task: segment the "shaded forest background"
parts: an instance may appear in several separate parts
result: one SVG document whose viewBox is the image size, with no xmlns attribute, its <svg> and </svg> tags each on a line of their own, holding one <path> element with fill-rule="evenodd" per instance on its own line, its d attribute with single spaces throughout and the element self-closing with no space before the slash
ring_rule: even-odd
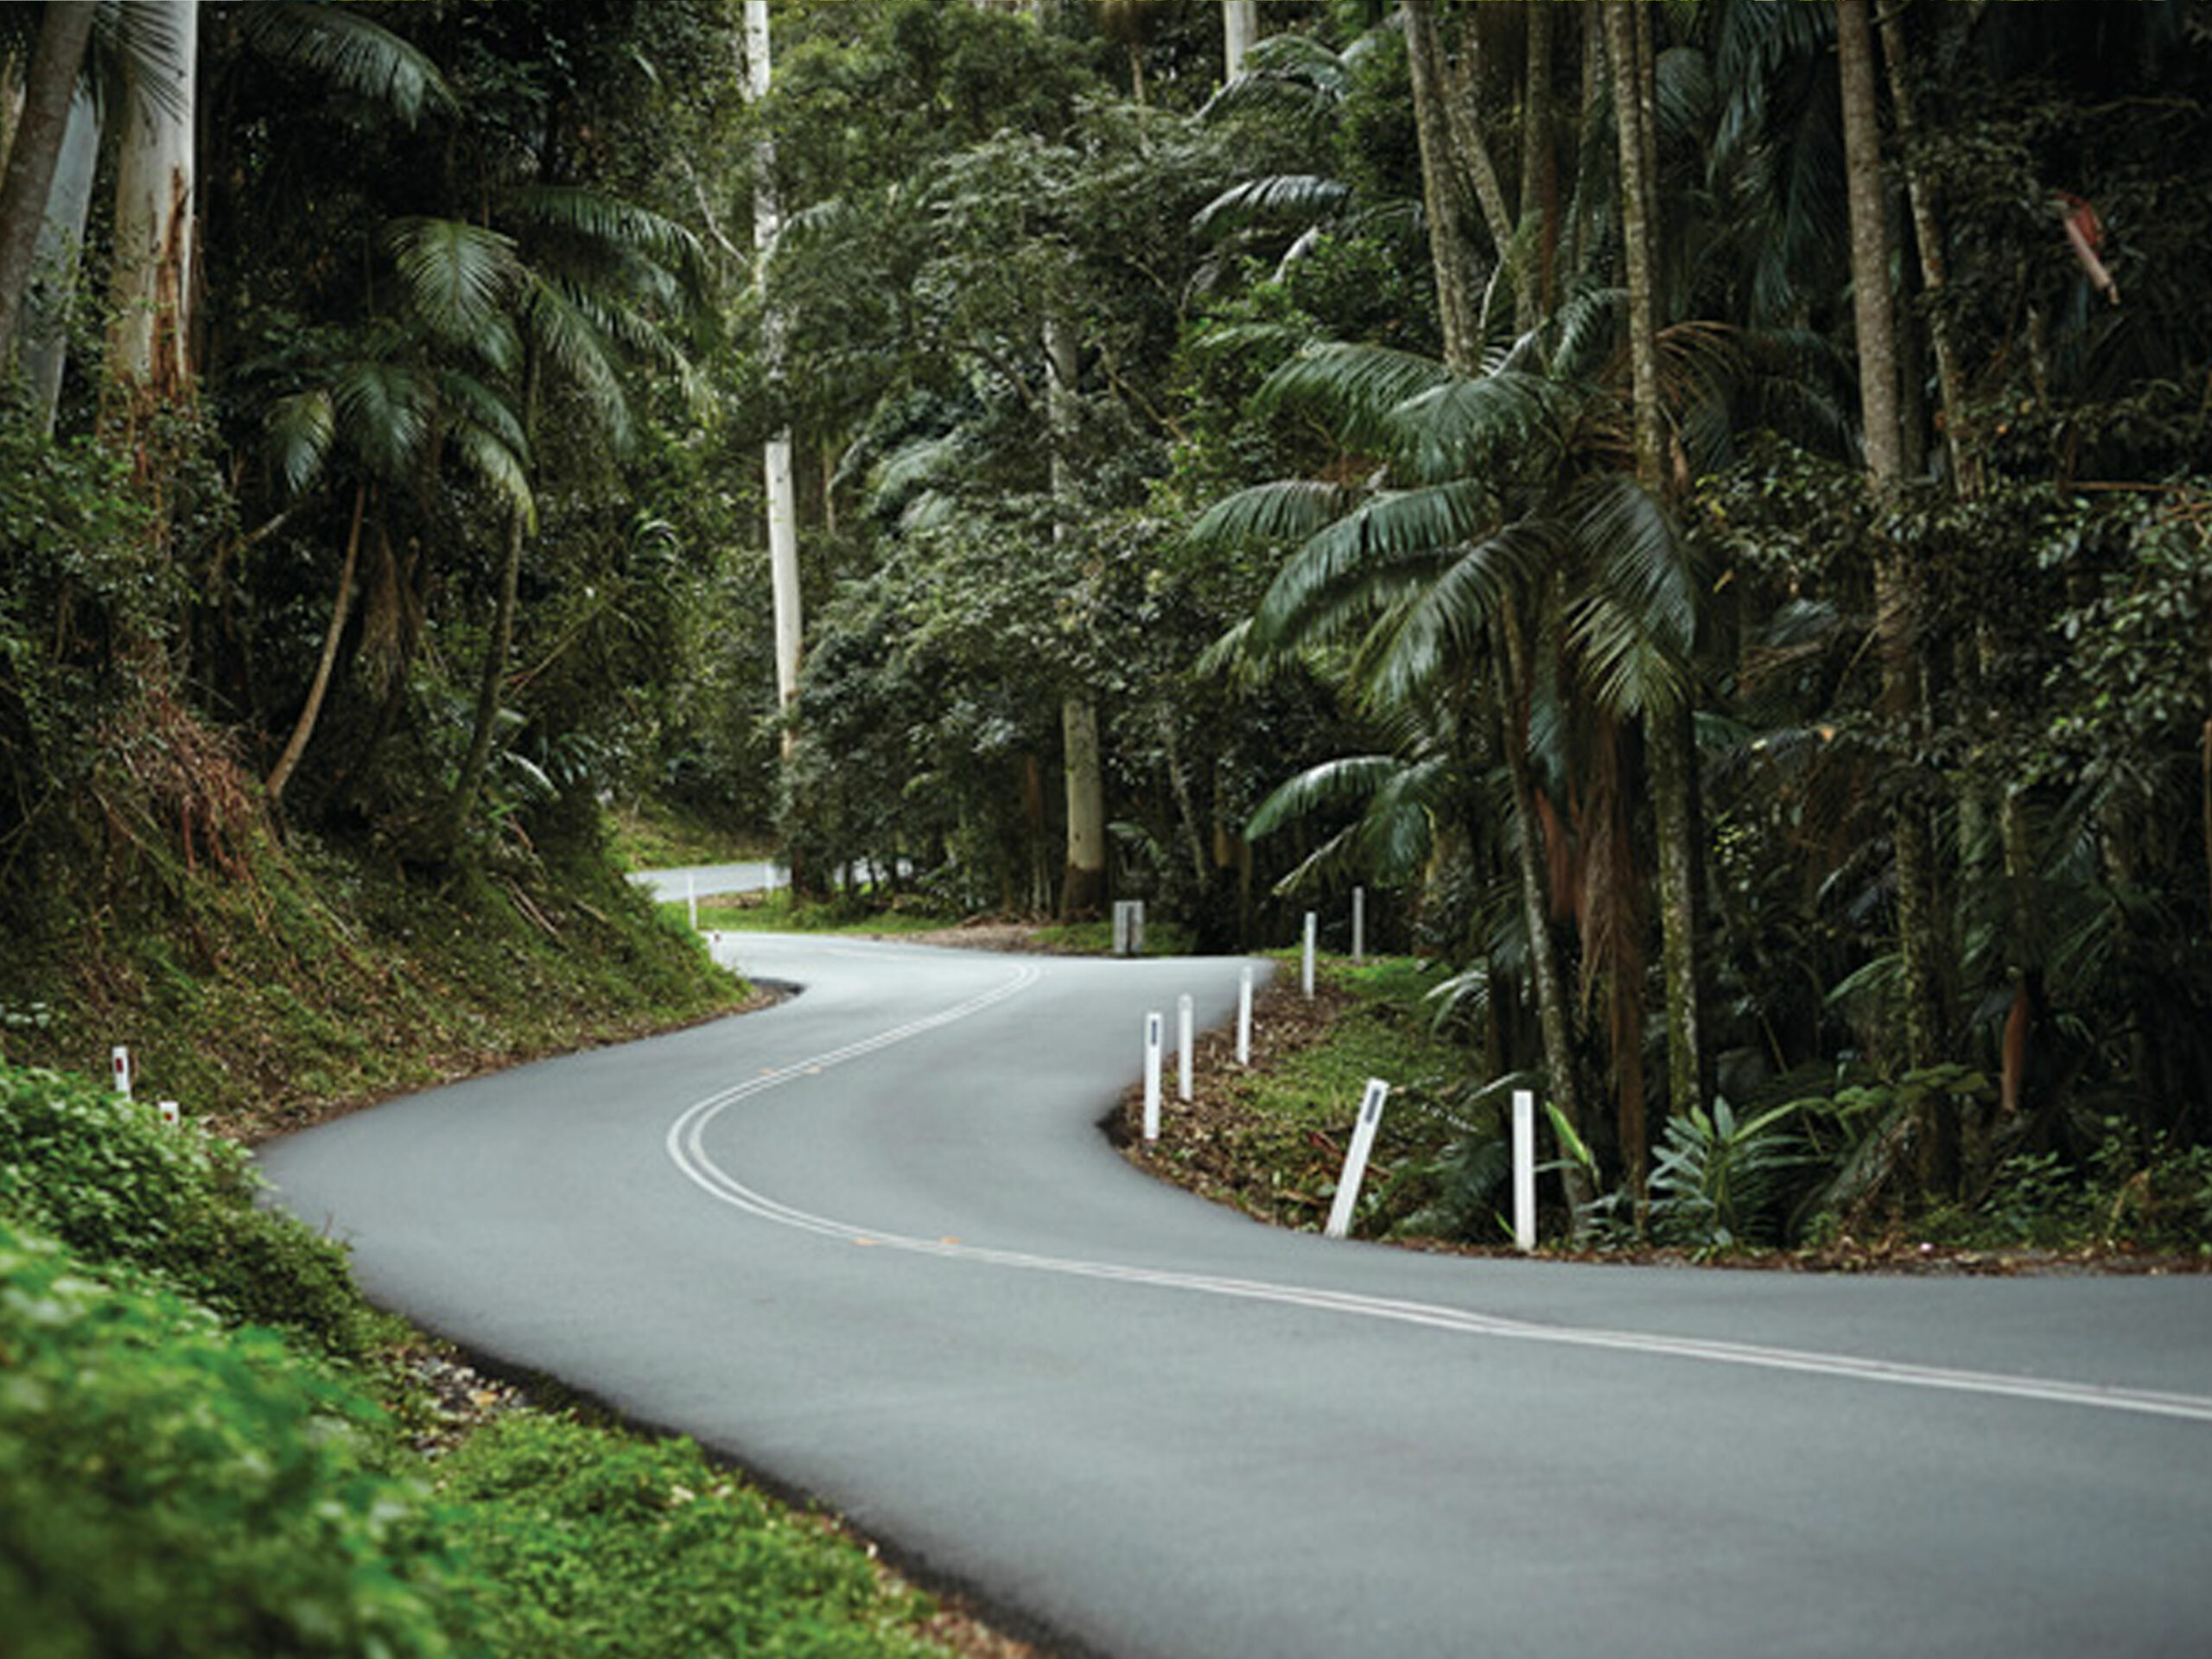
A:
<svg viewBox="0 0 2212 1659">
<path fill-rule="evenodd" d="M 1446 969 L 1430 1000 L 1455 1046 L 1439 1179 L 1478 1231 L 1501 1091 L 1533 1078 L 1550 1099 L 1579 1228 L 1796 1237 L 1924 1211 L 2084 1192 L 2183 1238 L 2212 1221 L 2212 9 L 2189 0 L 2123 4 L 1267 4 L 1233 73 L 1215 4 L 774 4 L 770 88 L 748 95 L 739 9 L 707 1 L 243 6 L 9 7 L 11 121 L 0 245 L 31 239 L 60 200 L 29 162 L 80 89 L 94 130 L 82 227 L 25 255 L 0 342 L 17 366 L 0 426 L 0 1005 L 7 1054 L 96 1068 L 124 1011 L 295 955 L 292 910 L 395 983 L 423 919 L 665 976 L 689 960 L 623 893 L 604 849 L 608 810 L 652 798 L 774 845 L 818 889 L 870 875 L 948 913 L 1078 912 L 1140 896 L 1217 950 L 1276 944 L 1361 883 L 1376 934 Z M 804 666 L 779 696 L 763 448 L 789 442 Z M 133 253 L 124 181 L 163 124 L 187 135 L 190 194 L 150 275 Z M 528 981 L 522 944 L 476 976 Z M 65 69 L 49 22 L 87 16 Z"/>
</svg>

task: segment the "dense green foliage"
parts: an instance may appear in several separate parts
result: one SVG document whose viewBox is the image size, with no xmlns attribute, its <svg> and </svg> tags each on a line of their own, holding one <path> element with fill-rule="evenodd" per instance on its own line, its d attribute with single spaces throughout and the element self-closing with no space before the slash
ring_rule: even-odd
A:
<svg viewBox="0 0 2212 1659">
<path fill-rule="evenodd" d="M 154 1109 L 88 1083 L 51 1073 L 0 1067 L 0 1209 L 89 1260 L 139 1268 L 231 1321 L 283 1326 L 337 1354 L 361 1357 L 375 1335 L 373 1324 L 353 1288 L 341 1249 L 287 1215 L 254 1205 L 258 1179 L 236 1144 L 189 1128 L 164 1126 Z"/>
<path fill-rule="evenodd" d="M 248 1652 L 430 1656 L 472 1650 L 450 1637 L 452 1568 L 418 1489 L 388 1471 L 380 1412 L 361 1392 L 296 1355 L 270 1331 L 230 1332 L 175 1294 L 108 1287 L 82 1259 L 0 1221 L 0 1626 L 22 1659 L 94 1659 L 94 1656 L 218 1656 Z"/>
<path fill-rule="evenodd" d="M 2021 1157 L 2088 1172 L 2120 1123 L 2136 1158 L 2212 1140 L 2212 652 L 2202 219 L 2212 37 L 2200 5 L 1905 6 L 1872 18 L 1874 156 L 1849 151 L 1837 6 L 1269 5 L 1266 39 L 1224 86 L 1219 13 L 1207 5 L 777 4 L 769 92 L 747 97 L 730 4 L 513 3 L 201 9 L 194 385 L 155 408 L 111 389 L 103 213 L 79 249 L 53 438 L 35 397 L 0 418 L 0 925 L 39 961 L 200 918 L 276 844 L 450 901 L 552 910 L 594 861 L 603 804 L 658 792 L 781 844 L 809 885 L 874 867 L 962 912 L 1094 905 L 1071 868 L 1096 716 L 1115 891 L 1147 898 L 1213 949 L 1279 941 L 1302 907 L 1366 882 L 1388 928 L 1452 969 L 1477 1080 L 1536 1072 L 1637 1216 L 1669 1128 L 1956 1065 L 1989 1087 L 1917 1096 L 1918 1122 L 1881 1125 L 1856 1198 L 1866 1217 L 1977 1204 Z M 760 444 L 783 431 L 795 455 L 806 671 L 791 707 L 773 707 Z M 92 73 L 128 78 L 156 41 L 97 33 Z M 781 232 L 752 246 L 758 180 L 772 179 Z M 175 965 L 196 981 L 227 944 L 209 932 Z M 1885 209 L 1853 237 L 1850 185 Z"/>
<path fill-rule="evenodd" d="M 885 1581 L 863 1548 L 715 1468 L 690 1442 L 658 1442 L 530 1411 L 510 1416 L 435 1464 L 409 1450 L 399 1423 L 421 1414 L 405 1374 L 381 1354 L 389 1325 L 359 1300 L 337 1246 L 252 1200 L 256 1182 L 238 1148 L 83 1082 L 0 1066 L 0 1623 L 11 1659 L 265 1652 L 418 1659 L 470 1654 L 891 1656 L 938 1651 L 914 1633 L 934 1611 L 926 1599 Z"/>
</svg>

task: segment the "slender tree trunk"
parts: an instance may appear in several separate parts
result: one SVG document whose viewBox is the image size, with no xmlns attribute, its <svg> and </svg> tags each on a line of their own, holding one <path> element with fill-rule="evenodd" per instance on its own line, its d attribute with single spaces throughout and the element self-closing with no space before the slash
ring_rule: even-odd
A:
<svg viewBox="0 0 2212 1659">
<path fill-rule="evenodd" d="M 1088 688 L 1076 684 L 1064 695 L 1062 710 L 1067 844 L 1058 910 L 1064 918 L 1091 915 L 1103 908 L 1108 898 L 1106 830 L 1103 769 L 1096 705 Z M 1055 508 L 1054 542 L 1064 542 L 1071 504 L 1075 398 L 1080 365 L 1075 336 L 1058 319 L 1051 319 L 1045 328 L 1051 443 L 1050 486 Z"/>
<path fill-rule="evenodd" d="M 79 71 L 91 30 L 94 8 L 88 4 L 46 4 L 26 76 L 23 106 L 0 179 L 0 373 L 10 367 L 57 165 L 68 129 Z"/>
<path fill-rule="evenodd" d="M 1699 958 L 1698 849 L 1702 832 L 1696 804 L 1696 760 L 1690 706 L 1686 699 L 1649 710 L 1645 720 L 1647 753 L 1651 764 L 1658 846 L 1660 899 L 1669 1047 L 1669 1099 L 1673 1110 L 1686 1110 L 1704 1099 Z M 1630 6 L 1604 7 L 1614 105 L 1628 294 L 1636 471 L 1639 486 L 1656 501 L 1664 493 L 1666 437 L 1657 356 L 1654 194 L 1648 118 L 1652 87 L 1638 68 L 1643 59 Z M 1633 1185 L 1647 1162 L 1648 1147 L 1639 1142 L 1622 1148 Z"/>
<path fill-rule="evenodd" d="M 1260 38 L 1258 0 L 1222 0 L 1221 7 L 1224 46 L 1224 81 L 1233 80 L 1243 72 L 1245 56 Z"/>
<path fill-rule="evenodd" d="M 1481 347 L 1477 296 L 1483 284 L 1471 261 L 1457 184 L 1444 73 L 1432 10 L 1427 0 L 1403 0 L 1402 7 L 1421 168 L 1424 205 L 1443 334 L 1446 362 L 1457 372 L 1469 376 L 1479 372 Z"/>
<path fill-rule="evenodd" d="M 1555 264 L 1558 240 L 1558 188 L 1556 156 L 1553 141 L 1552 43 L 1554 6 L 1541 0 L 1527 7 L 1527 55 L 1522 115 L 1518 241 L 1528 249 L 1523 283 L 1516 294 L 1516 333 L 1525 335 L 1552 313 L 1555 302 Z"/>
<path fill-rule="evenodd" d="M 1903 446 L 1889 264 L 1890 244 L 1883 195 L 1872 37 L 1866 0 L 1835 0 L 1864 446 L 1871 488 L 1885 508 L 1897 502 L 1903 486 Z M 1923 805 L 1907 791 L 1891 810 L 1898 925 L 1904 973 L 1904 1033 L 1907 1063 L 1916 1067 L 1932 1064 L 1941 1052 L 1942 1024 L 1937 943 L 1934 927 L 1932 847 Z M 1910 734 L 1919 723 L 1920 683 L 1912 639 L 1917 601 L 1910 572 L 1896 547 L 1881 536 L 1876 543 L 1874 582 L 1885 703 L 1891 718 Z M 1926 1174 L 1940 1184 L 1948 1182 L 1955 1149 L 1947 1153 L 1939 1134 Z"/>
<path fill-rule="evenodd" d="M 766 523 L 770 557 L 776 692 L 779 709 L 786 709 L 797 695 L 803 633 L 802 599 L 798 561 L 798 513 L 791 434 L 786 428 L 766 441 L 763 459 Z M 754 242 L 757 268 L 765 282 L 766 263 L 780 230 L 780 207 L 775 183 L 775 156 L 772 140 L 762 139 L 754 155 Z M 747 99 L 757 103 L 769 94 L 772 68 L 769 9 L 766 0 L 745 0 L 743 54 Z M 782 326 L 771 309 L 764 315 L 764 345 L 772 376 L 783 368 Z M 787 728 L 783 736 L 787 756 L 795 735 Z"/>
<path fill-rule="evenodd" d="M 277 805 L 317 724 L 351 609 L 368 486 L 365 481 L 359 484 L 332 613 L 307 698 L 285 746 L 264 786 L 271 807 Z"/>
<path fill-rule="evenodd" d="M 1498 653 L 1508 671 L 1501 707 L 1502 739 L 1518 828 L 1516 854 L 1525 930 L 1535 987 L 1550 1102 L 1580 1137 L 1589 1139 L 1576 1078 L 1571 1007 L 1548 913 L 1546 863 L 1529 753 L 1527 709 L 1529 671 L 1519 624 L 1509 607 L 1502 607 L 1496 629 Z M 1585 1211 L 1595 1196 L 1582 1172 L 1570 1163 L 1561 1173 L 1577 1237 L 1587 1231 Z"/>
<path fill-rule="evenodd" d="M 1603 6 L 1614 105 L 1619 174 L 1619 191 L 1628 294 L 1630 353 L 1632 379 L 1634 452 L 1637 482 L 1656 499 L 1664 484 L 1664 433 L 1658 373 L 1650 186 L 1641 130 L 1646 85 L 1638 77 L 1633 7 L 1618 3 Z"/>
<path fill-rule="evenodd" d="M 169 32 L 170 55 L 159 72 L 162 87 L 135 84 L 129 99 L 117 166 L 113 295 L 115 314 L 110 334 L 109 365 L 134 419 L 149 408 L 182 401 L 190 390 L 189 327 L 194 276 L 194 147 L 197 45 L 197 0 L 147 0 L 147 11 L 163 19 Z"/>
<path fill-rule="evenodd" d="M 35 254 L 27 312 L 21 321 L 22 361 L 44 430 L 50 435 L 54 428 L 67 359 L 69 318 L 75 302 L 79 260 L 89 216 L 99 149 L 99 119 L 92 100 L 81 88 L 73 102 Z"/>
<path fill-rule="evenodd" d="M 529 512 L 524 506 L 511 506 L 491 630 L 480 677 L 473 717 L 471 742 L 464 758 L 448 809 L 446 835 L 448 850 L 455 849 L 473 813 L 486 772 L 502 702 L 502 692 L 511 656 L 518 594 L 519 568 L 529 531 Z M 535 440 L 539 360 L 537 347 L 526 344 L 521 402 L 526 440 Z"/>
<path fill-rule="evenodd" d="M 1494 157 L 1481 125 L 1479 105 L 1481 74 L 1479 23 L 1471 19 L 1459 32 L 1463 45 L 1455 57 L 1436 46 L 1445 92 L 1444 102 L 1454 173 L 1463 174 L 1480 209 L 1493 245 L 1498 265 L 1510 271 L 1517 296 L 1535 287 Z"/>
</svg>

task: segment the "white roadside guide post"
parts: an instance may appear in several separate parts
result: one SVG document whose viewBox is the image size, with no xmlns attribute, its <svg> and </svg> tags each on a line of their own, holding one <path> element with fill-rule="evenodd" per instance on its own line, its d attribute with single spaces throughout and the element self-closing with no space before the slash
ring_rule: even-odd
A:
<svg viewBox="0 0 2212 1659">
<path fill-rule="evenodd" d="M 165 1125 L 175 1127 L 181 1124 L 181 1106 L 179 1102 L 172 1099 L 162 1099 L 158 1103 L 158 1110 L 161 1120 Z"/>
<path fill-rule="evenodd" d="M 1253 1010 L 1254 970 L 1248 963 L 1243 969 L 1240 980 L 1236 1058 L 1239 1065 L 1249 1065 Z"/>
<path fill-rule="evenodd" d="M 114 1091 L 127 1100 L 132 1096 L 132 1083 L 130 1057 L 127 1046 L 118 1045 L 111 1048 L 111 1065 Z"/>
<path fill-rule="evenodd" d="M 1145 1065 L 1145 1085 L 1143 1115 L 1143 1136 L 1147 1142 L 1157 1141 L 1160 1131 L 1163 1019 L 1160 1014 L 1153 1011 L 1146 1015 L 1144 1032 Z"/>
<path fill-rule="evenodd" d="M 1363 962 L 1364 948 L 1364 887 L 1355 886 L 1351 896 L 1351 957 L 1354 962 Z"/>
<path fill-rule="evenodd" d="M 1304 917 L 1302 971 L 1302 988 L 1305 997 L 1311 1001 L 1314 994 L 1317 927 L 1317 915 L 1309 910 Z"/>
<path fill-rule="evenodd" d="M 686 882 L 690 927 L 696 932 L 698 927 L 697 899 L 696 887 L 696 877 L 687 873 Z"/>
<path fill-rule="evenodd" d="M 1532 1252 L 1535 1245 L 1535 1109 L 1533 1091 L 1526 1090 L 1514 1090 L 1512 1139 L 1513 1154 L 1514 1230 L 1516 1248 L 1523 1253 Z"/>
<path fill-rule="evenodd" d="M 1325 1231 L 1326 1237 L 1340 1239 L 1347 1236 L 1389 1087 L 1382 1079 L 1370 1078 L 1367 1082 L 1357 1121 Z"/>
<path fill-rule="evenodd" d="M 1194 1012 L 1192 995 L 1185 993 L 1179 997 L 1178 1072 L 1178 1098 L 1187 1103 L 1193 1099 L 1193 1071 Z"/>
</svg>

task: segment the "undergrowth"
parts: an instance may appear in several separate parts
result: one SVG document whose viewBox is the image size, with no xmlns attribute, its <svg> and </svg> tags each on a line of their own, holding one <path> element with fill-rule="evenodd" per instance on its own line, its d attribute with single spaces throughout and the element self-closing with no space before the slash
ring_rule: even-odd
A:
<svg viewBox="0 0 2212 1659">
<path fill-rule="evenodd" d="M 531 1659 L 729 1654 L 804 1659 L 893 1659 L 939 1651 L 919 1633 L 939 1614 L 931 1600 L 880 1573 L 866 1550 L 815 1518 L 787 1510 L 712 1464 L 696 1446 L 529 1410 L 506 1414 L 438 1461 L 419 1452 L 402 1426 L 429 1414 L 382 1344 L 402 1333 L 358 1299 L 339 1249 L 290 1217 L 256 1206 L 254 1178 L 236 1148 L 80 1079 L 0 1066 L 0 1648 L 12 1659 L 194 1659 L 257 1653 L 393 1659 L 529 1655 Z"/>
<path fill-rule="evenodd" d="M 237 872 L 205 871 L 133 911 L 114 902 L 50 902 L 46 926 L 0 942 L 0 1060 L 102 1071 L 113 1046 L 128 1046 L 145 1093 L 180 1100 L 185 1110 L 248 1140 L 309 1119 L 333 1103 L 382 1096 L 520 1059 L 666 1027 L 733 1007 L 742 992 L 684 927 L 657 913 L 594 845 L 550 849 L 528 861 L 457 868 L 434 876 L 331 851 L 302 836 L 281 848 L 264 836 Z"/>
</svg>

